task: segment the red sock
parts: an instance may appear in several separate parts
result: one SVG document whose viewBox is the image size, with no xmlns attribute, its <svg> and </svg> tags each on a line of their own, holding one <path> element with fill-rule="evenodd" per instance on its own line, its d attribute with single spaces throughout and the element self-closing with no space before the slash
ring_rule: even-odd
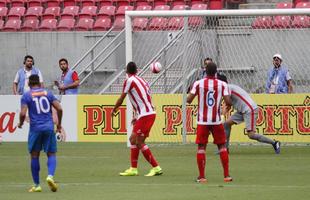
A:
<svg viewBox="0 0 310 200">
<path fill-rule="evenodd" d="M 139 154 L 139 150 L 137 146 L 135 145 L 131 145 L 131 158 L 130 156 L 131 162 L 131 167 L 133 168 L 137 168 Z"/>
<path fill-rule="evenodd" d="M 224 177 L 225 177 L 229 176 L 229 160 L 228 153 L 226 148 L 223 148 L 219 150 L 220 156 L 220 157 L 222 164 L 224 172 Z"/>
<path fill-rule="evenodd" d="M 143 154 L 145 158 L 152 166 L 153 167 L 159 166 L 158 165 L 158 164 L 155 159 L 150 150 L 146 144 L 143 144 L 141 147 L 141 151 Z"/>
<path fill-rule="evenodd" d="M 199 171 L 199 178 L 205 178 L 205 172 L 206 156 L 206 152 L 204 147 L 198 147 L 197 153 L 196 156 L 197 160 L 197 164 Z"/>
</svg>

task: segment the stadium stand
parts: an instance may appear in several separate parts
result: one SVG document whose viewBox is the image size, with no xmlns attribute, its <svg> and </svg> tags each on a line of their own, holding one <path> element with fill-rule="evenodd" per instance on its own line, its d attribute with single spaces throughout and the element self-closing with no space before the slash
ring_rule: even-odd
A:
<svg viewBox="0 0 310 200">
<path fill-rule="evenodd" d="M 61 19 L 74 19 L 77 15 L 78 17 L 79 7 L 77 6 L 67 6 L 67 8 L 66 6 L 61 14 Z"/>
<path fill-rule="evenodd" d="M 41 0 L 28 0 L 27 3 L 28 8 L 33 7 L 38 7 L 42 6 L 43 1 Z"/>
<path fill-rule="evenodd" d="M 46 6 L 49 7 L 60 7 L 61 5 L 61 0 L 46 0 Z"/>
<path fill-rule="evenodd" d="M 102 6 L 99 11 L 97 15 L 97 18 L 99 18 L 103 16 L 113 17 L 112 18 L 114 19 L 116 8 L 115 6 Z"/>
<path fill-rule="evenodd" d="M 24 6 L 26 2 L 26 0 L 11 0 L 10 3 L 10 7 L 24 7 Z"/>
<path fill-rule="evenodd" d="M 4 20 L 0 19 L 0 30 L 2 30 L 4 25 Z"/>
<path fill-rule="evenodd" d="M 0 7 L 0 19 L 2 19 L 6 18 L 8 12 L 8 8 L 6 7 Z"/>
<path fill-rule="evenodd" d="M 80 0 L 80 4 L 82 7 L 82 8 L 86 6 L 95 6 L 96 5 L 96 1 L 94 0 Z"/>
<path fill-rule="evenodd" d="M 294 18 L 292 22 L 292 27 L 295 28 L 309 28 L 310 26 L 310 17 L 308 16 L 294 16 Z"/>
<path fill-rule="evenodd" d="M 6 7 L 7 5 L 7 1 L 5 0 L 0 0 L 0 9 L 2 7 Z"/>
</svg>

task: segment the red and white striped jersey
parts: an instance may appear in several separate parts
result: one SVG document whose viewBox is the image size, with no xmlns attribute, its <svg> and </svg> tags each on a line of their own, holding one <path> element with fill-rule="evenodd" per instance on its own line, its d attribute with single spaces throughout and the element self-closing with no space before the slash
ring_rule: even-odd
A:
<svg viewBox="0 0 310 200">
<path fill-rule="evenodd" d="M 155 114 L 154 106 L 152 104 L 149 85 L 148 84 L 145 80 L 138 76 L 134 75 L 132 75 L 125 80 L 123 87 L 123 93 L 127 93 L 134 109 L 137 114 L 138 119 L 143 116 L 152 115 L 150 114 Z"/>
<path fill-rule="evenodd" d="M 227 85 L 228 84 L 224 82 L 213 78 L 204 78 L 206 79 L 202 79 L 195 82 L 192 89 L 191 90 L 191 94 L 198 95 L 198 109 L 197 124 L 204 125 L 214 125 L 222 123 L 221 121 L 221 117 L 220 110 L 222 97 L 225 96 L 229 95 L 229 90 Z"/>
</svg>

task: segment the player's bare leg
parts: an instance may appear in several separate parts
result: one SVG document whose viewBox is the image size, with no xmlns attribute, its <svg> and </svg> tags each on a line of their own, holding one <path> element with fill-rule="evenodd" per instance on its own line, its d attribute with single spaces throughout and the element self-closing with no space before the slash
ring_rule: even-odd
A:
<svg viewBox="0 0 310 200">
<path fill-rule="evenodd" d="M 205 172 L 206 158 L 206 144 L 198 144 L 197 152 L 196 156 L 198 169 L 199 171 L 199 176 L 197 178 L 196 182 L 201 183 L 207 183 L 207 180 L 205 176 Z"/>
<path fill-rule="evenodd" d="M 39 163 L 40 152 L 34 151 L 32 151 L 31 154 L 31 168 L 32 176 L 34 184 L 29 190 L 29 192 L 41 192 L 42 190 L 40 186 L 39 174 L 40 168 L 40 161 Z"/>
<path fill-rule="evenodd" d="M 231 182 L 232 180 L 232 179 L 229 174 L 229 158 L 226 146 L 226 144 L 217 144 L 220 156 L 221 162 L 223 167 L 224 177 L 224 182 Z"/>
</svg>

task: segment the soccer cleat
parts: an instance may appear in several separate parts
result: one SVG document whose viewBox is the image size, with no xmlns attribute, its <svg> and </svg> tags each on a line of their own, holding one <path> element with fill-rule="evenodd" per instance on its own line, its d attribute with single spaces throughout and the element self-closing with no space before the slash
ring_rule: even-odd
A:
<svg viewBox="0 0 310 200">
<path fill-rule="evenodd" d="M 46 179 L 46 181 L 49 187 L 52 192 L 56 192 L 58 188 L 58 187 L 54 180 L 52 176 L 49 175 Z"/>
<path fill-rule="evenodd" d="M 29 192 L 41 192 L 42 190 L 41 186 L 32 186 L 29 190 Z"/>
<path fill-rule="evenodd" d="M 130 168 L 124 171 L 125 172 L 120 172 L 119 175 L 122 176 L 138 176 L 138 172 L 137 168 L 134 168 L 130 167 Z"/>
<path fill-rule="evenodd" d="M 274 149 L 276 154 L 279 154 L 280 153 L 280 149 L 281 143 L 279 141 L 275 141 L 274 145 L 273 143 L 272 145 Z"/>
<path fill-rule="evenodd" d="M 153 167 L 148 174 L 144 175 L 148 177 L 153 176 L 158 176 L 163 174 L 163 172 L 160 166 L 156 166 L 158 167 Z"/>
<path fill-rule="evenodd" d="M 196 182 L 199 183 L 203 184 L 207 183 L 207 179 L 203 177 L 204 178 L 198 177 L 197 176 Z"/>
<path fill-rule="evenodd" d="M 233 181 L 232 177 L 228 176 L 226 177 L 224 177 L 224 182 L 232 182 Z"/>
</svg>

